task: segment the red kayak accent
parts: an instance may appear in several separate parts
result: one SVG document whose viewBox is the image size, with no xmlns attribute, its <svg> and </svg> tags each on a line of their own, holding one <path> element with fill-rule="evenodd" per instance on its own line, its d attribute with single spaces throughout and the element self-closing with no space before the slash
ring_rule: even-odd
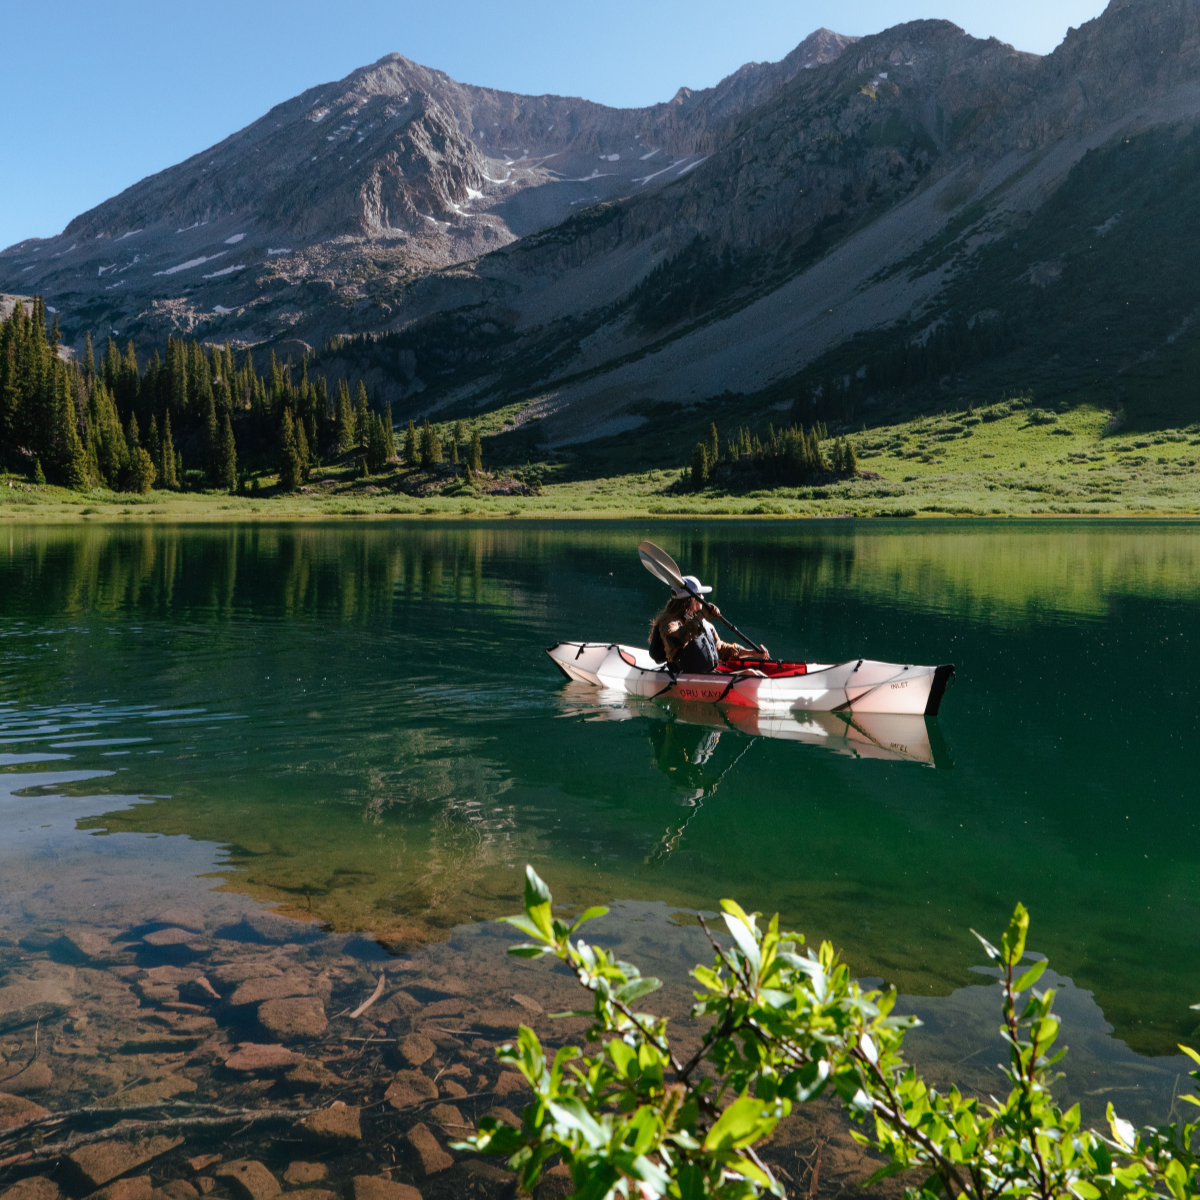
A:
<svg viewBox="0 0 1200 1200">
<path fill-rule="evenodd" d="M 716 673 L 725 674 L 736 674 L 749 670 L 754 670 L 769 678 L 783 678 L 807 675 L 807 665 L 803 663 L 740 659 L 719 664 Z"/>
</svg>

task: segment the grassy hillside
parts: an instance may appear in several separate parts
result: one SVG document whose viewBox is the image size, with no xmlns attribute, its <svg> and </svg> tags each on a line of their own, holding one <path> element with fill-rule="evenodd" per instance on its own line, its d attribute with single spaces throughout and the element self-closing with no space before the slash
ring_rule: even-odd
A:
<svg viewBox="0 0 1200 1200">
<path fill-rule="evenodd" d="M 1148 434 L 1112 431 L 1109 411 L 1087 403 L 1059 416 L 1015 400 L 981 409 L 923 416 L 855 434 L 861 476 L 853 480 L 813 487 L 691 492 L 684 473 L 676 469 L 618 469 L 599 477 L 583 474 L 577 462 L 531 464 L 512 472 L 495 472 L 477 483 L 396 466 L 365 479 L 338 465 L 315 470 L 304 492 L 275 494 L 273 476 L 262 476 L 258 495 L 158 491 L 141 497 L 104 491 L 78 493 L 48 486 L 36 487 L 14 477 L 0 480 L 0 518 L 272 519 L 331 516 L 565 516 L 714 515 L 907 517 L 938 514 L 1013 515 L 1092 514 L 1183 515 L 1200 513 L 1200 424 Z"/>
</svg>

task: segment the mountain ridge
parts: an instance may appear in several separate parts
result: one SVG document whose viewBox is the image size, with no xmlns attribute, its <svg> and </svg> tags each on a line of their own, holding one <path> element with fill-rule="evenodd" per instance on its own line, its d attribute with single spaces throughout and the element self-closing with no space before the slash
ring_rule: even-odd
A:
<svg viewBox="0 0 1200 1200">
<path fill-rule="evenodd" d="M 847 379 L 886 376 L 850 348 L 866 337 L 885 358 L 935 329 L 997 310 L 996 290 L 978 271 L 987 256 L 1030 291 L 1005 293 L 1014 329 L 1032 298 L 1077 286 L 1070 256 L 1030 263 L 1021 260 L 1021 235 L 1090 154 L 1106 154 L 1164 127 L 1187 131 L 1200 115 L 1200 0 L 1116 0 L 1044 58 L 967 34 L 947 21 L 915 21 L 853 41 L 820 29 L 777 64 L 745 64 L 708 90 L 679 89 L 671 100 L 645 109 L 614 110 L 572 97 L 525 97 L 465 85 L 395 54 L 285 102 L 234 136 L 77 218 L 61 237 L 0 252 L 0 291 L 17 292 L 25 276 L 55 302 L 69 340 L 108 324 L 147 348 L 170 332 L 288 352 L 325 346 L 325 369 L 362 379 L 401 416 L 518 405 L 549 448 L 644 426 L 646 404 L 675 404 L 694 411 L 724 395 L 744 396 L 747 415 L 810 388 L 828 404 L 830 370 Z M 1012 385 L 1034 372 L 1034 337 L 1013 337 Z M 919 394 L 923 404 L 970 384 L 955 371 Z M 1080 344 L 1060 380 L 1080 378 L 1091 353 Z M 1146 327 L 1136 354 L 1156 354 L 1167 334 Z M 1168 150 L 1141 157 L 1165 178 Z M 1192 250 L 1149 246 L 1148 271 L 1158 255 Z M 862 404 L 886 405 L 894 383 Z M 1150 218 L 1126 212 L 1127 231 Z M 1064 244 L 1078 239 L 1061 213 Z M 238 199 L 253 182 L 253 206 Z"/>
</svg>

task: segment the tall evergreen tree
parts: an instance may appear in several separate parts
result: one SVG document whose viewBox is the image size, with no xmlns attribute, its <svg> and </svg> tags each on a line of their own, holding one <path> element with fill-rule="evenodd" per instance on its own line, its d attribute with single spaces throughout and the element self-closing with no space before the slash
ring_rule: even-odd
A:
<svg viewBox="0 0 1200 1200">
<path fill-rule="evenodd" d="M 210 486 L 217 487 L 222 486 L 218 483 L 220 452 L 220 427 L 218 422 L 214 395 L 210 387 L 207 398 L 205 421 L 205 469 Z"/>
<path fill-rule="evenodd" d="M 107 340 L 103 370 L 105 386 L 111 394 L 116 394 L 117 385 L 120 372 L 120 355 L 115 341 L 110 335 Z"/>
<path fill-rule="evenodd" d="M 378 414 L 372 413 L 368 420 L 368 434 L 366 450 L 366 463 L 368 472 L 373 474 L 379 471 L 386 462 L 388 455 L 387 439 L 383 421 Z"/>
<path fill-rule="evenodd" d="M 702 442 L 697 442 L 694 448 L 692 462 L 691 480 L 693 489 L 698 491 L 703 489 L 707 482 L 709 473 L 708 453 L 706 444 Z"/>
<path fill-rule="evenodd" d="M 87 455 L 78 430 L 76 409 L 65 368 L 58 359 L 58 365 L 53 372 L 52 383 L 57 408 L 57 463 L 59 477 L 65 486 L 78 490 L 86 488 L 89 484 Z"/>
<path fill-rule="evenodd" d="M 351 404 L 350 393 L 345 379 L 340 379 L 338 385 L 336 395 L 336 424 L 338 449 L 343 452 L 349 450 L 354 444 L 354 416 Z"/>
<path fill-rule="evenodd" d="M 718 463 L 720 456 L 720 448 L 718 431 L 715 422 L 710 424 L 706 446 L 706 450 L 708 461 L 710 466 L 714 466 Z"/>
<path fill-rule="evenodd" d="M 84 365 L 83 366 L 85 378 L 89 386 L 89 388 L 95 376 L 95 359 L 90 330 L 85 333 Z"/>
<path fill-rule="evenodd" d="M 217 473 L 217 485 L 230 491 L 237 490 L 237 468 L 236 449 L 230 416 L 228 412 L 222 414 Z"/>
<path fill-rule="evenodd" d="M 385 404 L 382 420 L 385 435 L 386 455 L 386 461 L 395 458 L 396 454 L 394 423 L 391 402 Z"/>
<path fill-rule="evenodd" d="M 312 461 L 304 424 L 302 420 L 294 420 L 294 432 L 297 454 L 300 464 L 301 481 L 308 481 Z"/>
<path fill-rule="evenodd" d="M 302 462 L 298 451 L 294 423 L 290 409 L 284 408 L 280 424 L 279 441 L 280 445 L 279 460 L 279 487 L 285 491 L 294 491 L 301 481 L 302 475 Z"/>
<path fill-rule="evenodd" d="M 174 490 L 178 487 L 177 462 L 172 437 L 170 412 L 169 408 L 164 414 L 160 453 L 162 465 L 162 487 Z"/>
<path fill-rule="evenodd" d="M 483 469 L 482 462 L 482 451 L 480 435 L 477 430 L 473 431 L 470 447 L 468 465 L 472 474 L 477 474 L 481 473 Z"/>
<path fill-rule="evenodd" d="M 414 421 L 410 419 L 406 431 L 404 449 L 404 461 L 411 467 L 416 466 L 419 460 L 417 436 Z"/>
<path fill-rule="evenodd" d="M 356 387 L 354 404 L 355 422 L 355 432 L 356 444 L 360 447 L 365 446 L 367 430 L 368 399 L 366 389 L 361 378 Z"/>
</svg>

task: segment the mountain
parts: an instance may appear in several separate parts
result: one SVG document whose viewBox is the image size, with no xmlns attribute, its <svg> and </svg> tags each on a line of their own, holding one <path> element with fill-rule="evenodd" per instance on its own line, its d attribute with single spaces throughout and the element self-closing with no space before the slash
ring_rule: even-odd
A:
<svg viewBox="0 0 1200 1200">
<path fill-rule="evenodd" d="M 468 86 L 393 53 L 337 82 L 308 90 L 217 145 L 132 187 L 73 220 L 58 238 L 21 242 L 0 254 L 0 277 L 10 289 L 47 294 L 65 328 L 110 327 L 147 339 L 170 329 L 226 336 L 230 322 L 211 319 L 236 312 L 261 327 L 259 308 L 277 308 L 280 273 L 311 285 L 304 296 L 320 300 L 384 271 L 410 276 L 473 258 L 567 218 L 581 206 L 637 189 L 657 189 L 712 150 L 730 121 L 801 71 L 827 62 L 853 40 L 820 29 L 778 64 L 747 64 L 712 89 L 679 91 L 672 101 L 644 109 L 614 109 L 579 99 L 522 95 Z M 301 318 L 287 311 L 256 334 L 242 328 L 240 340 L 256 341 Z M 299 301 L 290 307 L 302 314 L 312 305 Z"/>
<path fill-rule="evenodd" d="M 0 290 L 46 293 L 69 339 L 112 326 L 146 347 L 173 331 L 297 353 L 301 342 L 320 350 L 326 372 L 361 378 L 400 415 L 511 408 L 509 440 L 528 454 L 580 443 L 678 460 L 707 420 L 764 422 L 780 409 L 846 423 L 880 419 L 898 407 L 932 407 L 1031 388 L 1045 402 L 1104 404 L 1134 421 L 1174 421 L 1189 413 L 1199 254 L 1192 231 L 1200 214 L 1200 0 L 1118 0 L 1043 58 L 934 20 L 908 23 L 857 41 L 819 30 L 778 64 L 748 64 L 715 86 L 646 109 L 618 110 L 562 97 L 526 97 L 465 86 L 395 55 L 288 102 L 223 143 L 78 217 L 59 238 L 19 244 L 0 254 Z"/>
</svg>

